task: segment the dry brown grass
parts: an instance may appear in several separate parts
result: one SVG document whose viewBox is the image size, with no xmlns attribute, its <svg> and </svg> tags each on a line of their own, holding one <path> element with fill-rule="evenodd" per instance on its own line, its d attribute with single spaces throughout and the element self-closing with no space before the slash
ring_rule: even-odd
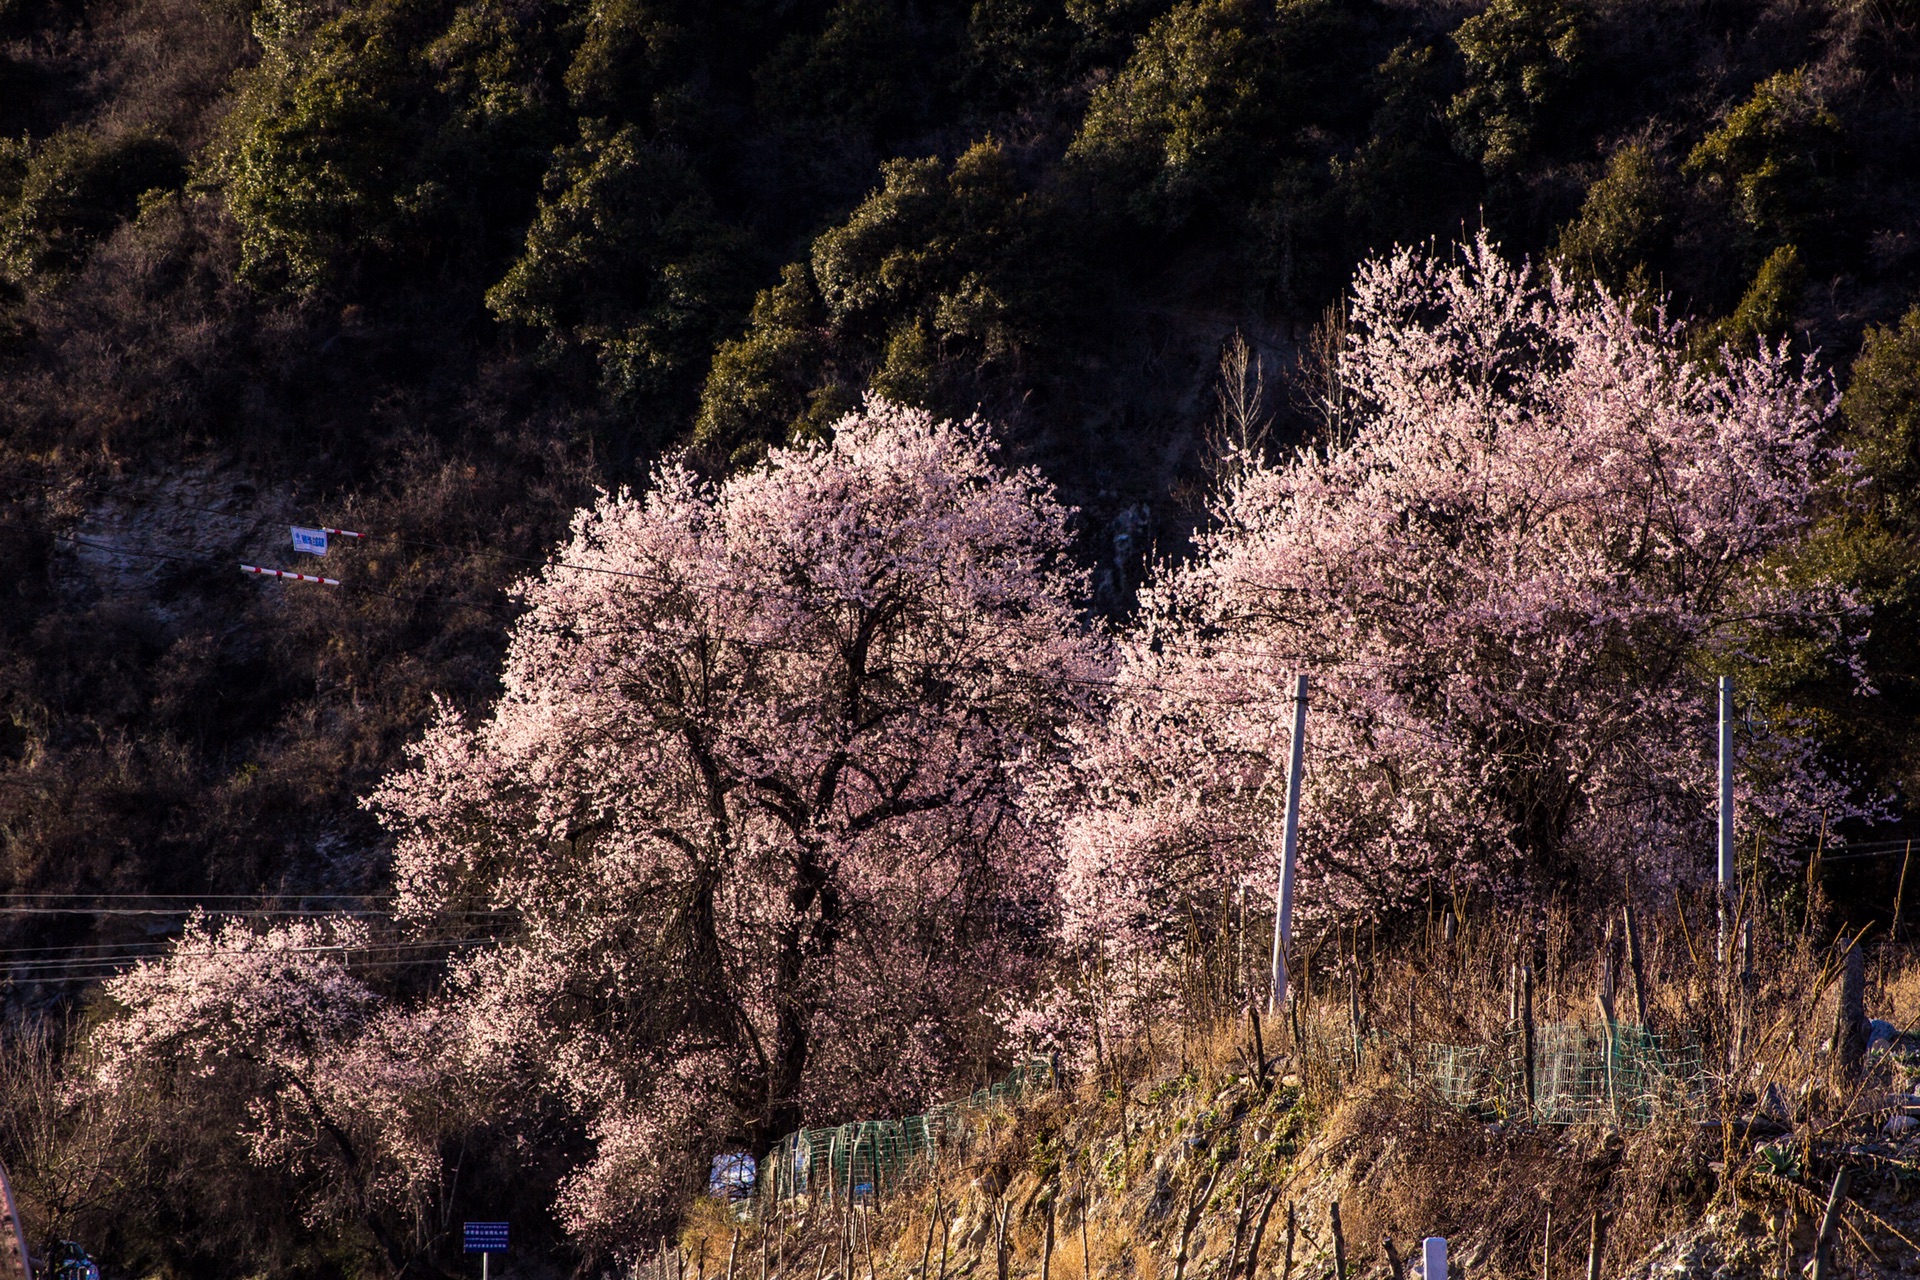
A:
<svg viewBox="0 0 1920 1280">
<path fill-rule="evenodd" d="M 1513 1040 L 1516 966 L 1533 965 L 1536 1023 L 1599 1021 L 1611 912 L 1557 906 L 1524 913 L 1462 903 L 1451 939 L 1439 913 L 1387 942 L 1360 932 L 1303 946 L 1295 1015 L 1266 1030 L 1272 1070 L 1264 1087 L 1254 1079 L 1247 1019 L 1218 994 L 1192 1001 L 1210 1016 L 1158 1027 L 1107 1056 L 1130 1065 L 997 1118 L 941 1177 L 941 1204 L 951 1223 L 947 1276 L 998 1280 L 989 1219 L 1004 1204 L 1010 1216 L 1008 1276 L 1038 1277 L 1047 1202 L 1059 1215 L 1049 1280 L 1171 1280 L 1190 1197 L 1210 1188 L 1191 1241 L 1186 1280 L 1246 1280 L 1278 1280 L 1284 1268 L 1286 1209 L 1295 1211 L 1294 1276 L 1319 1280 L 1331 1265 L 1330 1203 L 1340 1202 L 1351 1275 L 1385 1278 L 1384 1236 L 1410 1256 L 1420 1235 L 1446 1234 L 1475 1277 L 1537 1277 L 1544 1254 L 1556 1275 L 1584 1274 L 1594 1215 L 1607 1225 L 1604 1275 L 1617 1275 L 1712 1214 L 1718 1253 L 1739 1274 L 1779 1276 L 1779 1258 L 1804 1265 L 1812 1246 L 1812 1224 L 1839 1161 L 1855 1165 L 1856 1193 L 1844 1216 L 1841 1262 L 1871 1271 L 1920 1236 L 1909 1188 L 1920 1173 L 1920 1140 L 1904 1146 L 1885 1137 L 1883 1094 L 1905 1082 L 1885 1063 L 1847 1080 L 1829 1052 L 1839 972 L 1833 934 L 1811 933 L 1797 904 L 1747 904 L 1753 923 L 1753 981 L 1718 977 L 1710 903 L 1675 899 L 1643 904 L 1637 915 L 1649 1026 L 1698 1052 L 1701 1067 L 1690 1102 L 1616 1120 L 1605 1108 L 1571 1127 L 1443 1101 L 1418 1069 L 1431 1043 L 1495 1050 Z M 879 1275 L 915 1277 L 933 1211 L 930 1184 L 894 1199 L 877 1218 Z M 1920 1016 L 1920 965 L 1908 950 L 1878 949 L 1869 968 L 1868 1012 L 1904 1024 Z M 1253 1276 L 1233 1239 L 1269 1189 L 1277 1198 Z M 1640 1021 L 1625 945 L 1615 963 L 1614 1016 Z M 1082 1212 L 1093 1265 L 1081 1261 Z M 1768 1115 L 1769 1098 L 1787 1099 L 1786 1114 Z M 803 1268 L 791 1280 L 810 1280 L 817 1243 Z M 1189 963 L 1189 974 L 1205 982 L 1205 958 Z M 926 1280 L 938 1280 L 938 1235 Z"/>
</svg>

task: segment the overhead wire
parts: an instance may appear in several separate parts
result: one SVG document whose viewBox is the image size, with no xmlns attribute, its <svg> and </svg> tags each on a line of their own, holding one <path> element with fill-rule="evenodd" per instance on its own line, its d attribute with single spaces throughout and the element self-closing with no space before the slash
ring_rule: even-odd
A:
<svg viewBox="0 0 1920 1280">
<path fill-rule="evenodd" d="M 457 950 L 490 945 L 500 940 L 496 937 L 448 938 L 291 947 L 229 948 L 183 952 L 162 950 L 135 955 L 90 956 L 78 955 L 30 960 L 0 959 L 0 981 L 89 981 L 124 975 L 147 961 L 192 961 L 250 956 L 268 960 L 286 956 L 339 955 L 351 967 L 393 967 L 422 964 L 445 964 Z M 449 956 L 426 956 L 413 953 L 447 949 Z"/>
</svg>

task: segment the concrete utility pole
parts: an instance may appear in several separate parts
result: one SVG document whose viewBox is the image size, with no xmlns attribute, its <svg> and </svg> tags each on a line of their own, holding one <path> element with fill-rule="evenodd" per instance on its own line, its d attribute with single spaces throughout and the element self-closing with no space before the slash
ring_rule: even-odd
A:
<svg viewBox="0 0 1920 1280">
<path fill-rule="evenodd" d="M 1727 958 L 1729 903 L 1735 891 L 1733 765 L 1733 683 L 1731 677 L 1722 675 L 1719 679 L 1718 796 L 1718 839 L 1717 872 L 1718 906 L 1717 963 L 1724 968 Z"/>
<path fill-rule="evenodd" d="M 1291 940 L 1291 915 L 1295 874 L 1295 862 L 1302 773 L 1308 676 L 1297 673 L 1295 680 L 1292 735 L 1287 783 L 1287 801 L 1284 821 L 1282 859 L 1277 895 L 1268 1014 L 1272 1018 L 1283 1005 L 1287 992 L 1286 952 Z"/>
</svg>

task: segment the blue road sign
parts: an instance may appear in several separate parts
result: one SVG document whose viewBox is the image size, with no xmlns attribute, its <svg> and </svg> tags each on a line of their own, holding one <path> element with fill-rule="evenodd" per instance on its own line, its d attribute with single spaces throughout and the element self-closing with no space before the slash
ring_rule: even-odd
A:
<svg viewBox="0 0 1920 1280">
<path fill-rule="evenodd" d="M 505 1222 L 470 1222 L 464 1222 L 464 1252 L 475 1253 L 508 1252 L 509 1224 Z"/>
</svg>

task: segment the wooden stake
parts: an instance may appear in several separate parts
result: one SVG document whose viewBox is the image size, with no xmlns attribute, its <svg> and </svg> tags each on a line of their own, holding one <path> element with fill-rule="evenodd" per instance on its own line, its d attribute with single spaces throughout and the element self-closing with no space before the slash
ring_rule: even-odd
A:
<svg viewBox="0 0 1920 1280">
<path fill-rule="evenodd" d="M 1287 1208 L 1287 1231 L 1282 1280 L 1290 1280 L 1294 1254 L 1297 1230 L 1296 1208 L 1294 1202 L 1289 1201 Z"/>
<path fill-rule="evenodd" d="M 1858 1079 L 1863 1064 L 1869 1028 L 1865 1012 L 1865 986 L 1864 955 L 1858 938 L 1846 942 L 1842 960 L 1842 973 L 1834 1037 L 1834 1062 L 1842 1079 L 1848 1082 Z"/>
<path fill-rule="evenodd" d="M 1234 1233 L 1227 1262 L 1221 1274 L 1224 1280 L 1230 1280 L 1237 1270 L 1242 1246 L 1245 1241 L 1245 1232 L 1252 1204 L 1248 1188 L 1243 1186 L 1239 1198 L 1236 1214 Z"/>
<path fill-rule="evenodd" d="M 1629 964 L 1634 986 L 1636 1012 L 1641 1026 L 1646 1029 L 1651 1029 L 1648 989 L 1635 905 L 1630 896 L 1623 908 L 1623 916 Z"/>
<path fill-rule="evenodd" d="M 1850 1188 L 1851 1170 L 1843 1166 L 1836 1174 L 1817 1234 L 1812 1280 L 1832 1280 L 1832 1238 L 1840 1216 L 1840 1205 L 1847 1199 Z"/>
<path fill-rule="evenodd" d="M 1596 1209 L 1592 1216 L 1587 1280 L 1600 1280 L 1602 1255 L 1604 1250 L 1607 1226 L 1600 1211 Z"/>
<path fill-rule="evenodd" d="M 739 1231 L 736 1226 L 731 1233 L 729 1252 L 726 1271 L 726 1280 L 734 1280 L 736 1256 L 739 1239 Z M 705 1243 L 703 1238 L 699 1270 L 704 1276 L 704 1261 Z"/>
<path fill-rule="evenodd" d="M 831 1243 L 823 1243 L 817 1263 L 814 1280 L 823 1280 L 828 1255 L 832 1247 Z"/>
<path fill-rule="evenodd" d="M 1339 1210 L 1339 1204 L 1337 1200 L 1330 1203 L 1329 1215 L 1330 1227 L 1335 1250 L 1334 1280 L 1347 1280 L 1346 1251 Z M 1452 920 L 1450 911 L 1447 920 Z"/>
<path fill-rule="evenodd" d="M 1047 1207 L 1044 1232 L 1040 1280 L 1050 1280 L 1051 1255 L 1054 1247 L 1055 1233 L 1056 1203 L 1050 1200 Z"/>
<path fill-rule="evenodd" d="M 1543 1237 L 1542 1260 L 1542 1280 L 1550 1280 L 1551 1235 L 1552 1221 L 1552 1208 L 1550 1203 L 1546 1211 L 1545 1227 Z"/>
<path fill-rule="evenodd" d="M 1393 1280 L 1405 1280 L 1405 1272 L 1402 1260 L 1389 1234 L 1383 1237 L 1383 1243 Z"/>
<path fill-rule="evenodd" d="M 1261 1209 L 1249 1247 L 1246 1265 L 1247 1280 L 1253 1280 L 1257 1273 L 1259 1251 L 1270 1216 L 1278 1195 L 1278 1186 L 1270 1187 Z M 1287 1269 L 1291 1267 L 1291 1239 L 1289 1239 L 1287 1258 Z M 1222 1280 L 1233 1280 L 1229 1274 Z M 1291 1204 L 1289 1210 L 1289 1221 L 1291 1222 Z"/>
<path fill-rule="evenodd" d="M 1183 1224 L 1175 1265 L 1174 1280 L 1182 1280 L 1188 1258 L 1188 1247 L 1191 1235 L 1207 1203 L 1217 1176 L 1217 1172 L 1209 1174 L 1204 1183 L 1194 1183 L 1188 1209 Z"/>
<path fill-rule="evenodd" d="M 1531 960 L 1522 962 L 1521 1012 L 1522 1017 L 1523 1081 L 1530 1120 L 1536 1114 L 1537 1105 L 1535 1059 L 1536 1051 L 1534 1004 L 1534 977 Z"/>
<path fill-rule="evenodd" d="M 942 1214 L 941 1221 L 941 1247 L 938 1280 L 946 1280 L 950 1242 L 951 1222 L 946 1216 Z"/>
<path fill-rule="evenodd" d="M 1082 1211 L 1080 1217 L 1080 1228 L 1083 1256 L 1083 1280 L 1093 1280 L 1088 1224 L 1088 1217 L 1091 1206 L 1091 1187 L 1083 1178 L 1082 1199 Z"/>
<path fill-rule="evenodd" d="M 1889 938 L 1897 937 L 1904 898 L 1904 887 L 1910 862 L 1913 842 L 1911 838 L 1907 843 L 1896 892 L 1896 901 Z"/>
<path fill-rule="evenodd" d="M 937 1180 L 934 1187 L 935 1198 L 933 1211 L 928 1220 L 923 1241 L 923 1252 L 918 1274 L 919 1280 L 927 1280 L 928 1272 L 928 1264 L 934 1233 L 940 1214 L 940 1190 Z"/>
<path fill-rule="evenodd" d="M 1256 1085 L 1264 1090 L 1266 1086 L 1267 1072 L 1267 1063 L 1264 1047 L 1261 1024 L 1258 1010 L 1249 1002 L 1247 1009 L 1255 1060 L 1256 1076 Z"/>
<path fill-rule="evenodd" d="M 1006 1242 L 1007 1220 L 1010 1210 L 1003 1199 L 998 1215 L 998 1224 L 996 1244 L 998 1280 L 1008 1280 L 1009 1259 Z"/>
</svg>

